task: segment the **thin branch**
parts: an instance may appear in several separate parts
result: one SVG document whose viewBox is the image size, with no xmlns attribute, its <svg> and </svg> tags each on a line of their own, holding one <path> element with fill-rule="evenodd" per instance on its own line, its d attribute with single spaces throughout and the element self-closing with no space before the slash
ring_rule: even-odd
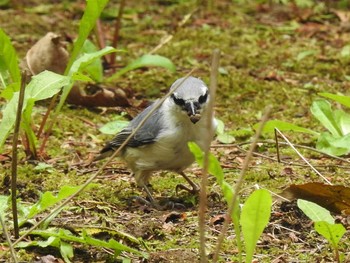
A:
<svg viewBox="0 0 350 263">
<path fill-rule="evenodd" d="M 275 130 L 274 132 L 276 147 L 277 160 L 280 164 L 281 160 L 280 157 L 279 144 L 277 131 Z"/>
<path fill-rule="evenodd" d="M 332 185 L 332 183 L 325 177 L 315 168 L 312 165 L 293 145 L 284 135 L 284 134 L 279 131 L 279 129 L 275 128 L 275 129 L 277 132 L 288 144 L 298 155 L 312 170 L 324 180 L 330 185 Z"/>
<path fill-rule="evenodd" d="M 306 146 L 304 145 L 294 144 L 294 147 L 311 151 L 321 154 L 326 156 L 343 162 L 350 163 L 350 160 L 326 153 L 312 147 Z M 213 145 L 210 147 L 215 148 L 228 148 L 246 145 L 249 144 L 253 143 L 249 141 L 248 142 L 244 142 L 236 144 L 224 144 L 226 145 L 219 144 Z M 277 143 L 273 140 L 259 140 L 258 143 L 262 143 L 273 144 Z M 279 142 L 279 145 L 289 145 L 288 143 L 284 142 Z"/>
<path fill-rule="evenodd" d="M 17 109 L 16 118 L 14 129 L 13 139 L 12 146 L 12 154 L 11 177 L 11 192 L 12 212 L 13 216 L 14 232 L 15 238 L 19 237 L 18 215 L 17 206 L 17 161 L 18 163 L 17 149 L 19 134 L 22 112 L 24 97 L 26 81 L 26 73 L 22 73 L 22 80 L 20 89 Z"/>
<path fill-rule="evenodd" d="M 118 17 L 117 18 L 115 22 L 114 32 L 112 44 L 112 47 L 117 48 L 119 37 L 120 30 L 121 26 L 121 22 L 124 9 L 126 1 L 125 0 L 121 0 L 119 7 Z M 116 57 L 115 54 L 111 54 L 110 61 L 110 66 L 113 66 L 115 62 Z"/>
<path fill-rule="evenodd" d="M 208 165 L 209 158 L 210 144 L 214 135 L 213 119 L 214 117 L 214 105 L 216 93 L 219 63 L 220 53 L 218 49 L 213 50 L 211 70 L 210 81 L 210 99 L 208 104 L 207 115 L 207 129 L 208 131 L 206 140 L 207 144 L 205 150 L 204 148 L 205 153 L 203 165 L 201 185 L 200 190 L 199 215 L 199 224 L 200 246 L 200 259 L 202 263 L 208 262 L 205 243 L 206 242 L 205 233 L 205 212 L 207 208 L 207 194 L 206 190 L 208 182 Z"/>
<path fill-rule="evenodd" d="M 3 231 L 4 234 L 7 242 L 9 246 L 10 251 L 12 259 L 13 259 L 14 263 L 17 263 L 18 261 L 16 255 L 16 251 L 15 253 L 14 247 L 12 243 L 6 227 L 6 225 L 3 219 L 1 213 L 0 216 L 0 221 Z"/>
<path fill-rule="evenodd" d="M 46 216 L 44 217 L 28 230 L 19 238 L 12 244 L 14 245 L 18 244 L 21 241 L 48 218 L 62 209 L 66 205 L 74 198 L 80 194 L 99 174 L 101 174 L 106 167 L 120 152 L 126 145 L 135 134 L 144 124 L 147 120 L 162 104 L 177 88 L 181 86 L 186 79 L 195 71 L 195 68 L 188 73 L 180 83 L 169 91 L 163 98 L 159 100 L 155 103 L 153 108 L 143 119 L 139 124 L 133 131 L 120 146 L 106 162 L 85 182 L 77 192 L 70 196 L 66 199 Z"/>
<path fill-rule="evenodd" d="M 243 163 L 241 172 L 235 187 L 232 200 L 230 204 L 229 205 L 228 210 L 226 214 L 224 223 L 222 229 L 222 230 L 218 238 L 217 245 L 214 254 L 213 258 L 213 262 L 217 262 L 222 243 L 224 239 L 226 232 L 227 232 L 233 210 L 237 201 L 238 194 L 241 187 L 243 183 L 245 174 L 247 170 L 252 156 L 253 156 L 253 152 L 258 142 L 258 138 L 259 138 L 262 131 L 263 127 L 266 122 L 268 118 L 268 116 L 271 110 L 271 107 L 267 107 L 265 110 L 265 113 L 262 118 L 259 127 L 257 131 L 247 154 Z"/>
</svg>

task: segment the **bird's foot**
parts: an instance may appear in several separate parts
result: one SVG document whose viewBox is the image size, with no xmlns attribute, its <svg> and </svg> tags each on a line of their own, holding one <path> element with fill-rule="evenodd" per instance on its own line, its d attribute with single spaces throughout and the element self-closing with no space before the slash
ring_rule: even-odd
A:
<svg viewBox="0 0 350 263">
<path fill-rule="evenodd" d="M 176 209 L 184 209 L 186 208 L 184 204 L 176 202 L 170 200 L 166 200 L 161 203 L 158 202 L 153 199 L 151 200 L 149 200 L 143 197 L 139 196 L 132 196 L 134 197 L 130 198 L 131 201 L 141 205 L 144 205 L 155 209 L 160 211 Z"/>
<path fill-rule="evenodd" d="M 192 188 L 190 188 L 182 184 L 180 184 L 176 185 L 175 190 L 176 194 L 178 194 L 179 190 L 183 190 L 187 191 L 192 194 L 195 195 L 197 195 L 199 193 L 200 189 L 197 185 L 193 183 Z"/>
</svg>

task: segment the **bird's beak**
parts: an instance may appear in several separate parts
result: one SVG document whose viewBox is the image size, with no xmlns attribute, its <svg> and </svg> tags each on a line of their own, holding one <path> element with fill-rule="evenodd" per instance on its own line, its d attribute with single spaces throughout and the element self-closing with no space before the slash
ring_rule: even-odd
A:
<svg viewBox="0 0 350 263">
<path fill-rule="evenodd" d="M 185 108 L 190 119 L 192 123 L 196 123 L 200 120 L 201 116 L 198 110 L 198 106 L 194 103 L 191 101 L 190 101 L 185 104 Z"/>
</svg>

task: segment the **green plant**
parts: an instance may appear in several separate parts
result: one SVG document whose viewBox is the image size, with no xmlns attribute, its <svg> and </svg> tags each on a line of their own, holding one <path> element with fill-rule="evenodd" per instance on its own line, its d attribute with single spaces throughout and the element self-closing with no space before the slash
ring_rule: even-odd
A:
<svg viewBox="0 0 350 263">
<path fill-rule="evenodd" d="M 297 203 L 299 208 L 314 222 L 314 226 L 315 230 L 327 240 L 333 248 L 335 253 L 335 258 L 336 262 L 341 262 L 341 257 L 339 253 L 339 249 L 338 244 L 341 239 L 345 233 L 347 231 L 342 224 L 336 224 L 334 219 L 331 215 L 329 211 L 322 207 L 312 202 L 300 199 L 299 198 Z"/>
<path fill-rule="evenodd" d="M 78 39 L 74 42 L 73 48 L 64 76 L 46 71 L 34 76 L 26 88 L 23 111 L 22 128 L 25 132 L 29 148 L 26 149 L 26 153 L 34 158 L 38 157 L 36 151 L 39 139 L 36 135 L 33 129 L 32 116 L 34 106 L 37 101 L 50 98 L 62 91 L 59 102 L 54 112 L 51 125 L 51 128 L 61 110 L 68 95 L 76 81 L 91 82 L 103 82 L 103 70 L 101 57 L 114 52 L 121 51 L 108 46 L 99 51 L 87 38 L 108 1 L 104 0 L 102 1 L 87 1 L 87 5 L 80 23 Z M 7 102 L 3 110 L 3 116 L 0 126 L 0 149 L 2 148 L 15 123 L 16 109 L 18 102 L 18 93 L 21 82 L 21 78 L 16 51 L 13 47 L 7 35 L 0 28 L 0 85 L 4 88 L 1 92 L 1 97 L 5 98 Z M 168 59 L 162 56 L 146 54 L 132 62 L 128 65 L 107 79 L 107 81 L 114 80 L 129 71 L 148 66 L 159 66 L 174 71 L 176 66 Z M 46 140 L 44 139 L 41 146 L 41 150 L 45 147 Z M 41 126 L 45 125 L 46 120 L 45 117 Z"/>
<path fill-rule="evenodd" d="M 246 255 L 245 262 L 252 262 L 255 248 L 258 240 L 269 221 L 271 211 L 272 201 L 271 194 L 266 190 L 260 189 L 253 192 L 246 201 L 243 206 L 242 211 L 239 208 L 239 202 L 236 202 L 231 216 L 234 226 L 236 234 L 236 241 L 239 253 L 239 262 L 242 262 L 242 251 L 243 253 L 241 238 L 241 230 L 243 235 Z M 219 162 L 210 152 L 208 160 L 208 172 L 213 175 L 214 175 L 223 192 L 225 199 L 229 205 L 232 201 L 234 188 L 224 180 L 224 174 Z M 192 142 L 189 142 L 189 149 L 194 155 L 197 163 L 202 167 L 203 167 L 204 154 L 198 145 Z"/>
<path fill-rule="evenodd" d="M 310 108 L 312 115 L 329 131 L 322 132 L 318 132 L 302 127 L 290 123 L 277 120 L 272 120 L 267 122 L 262 132 L 269 133 L 274 132 L 274 128 L 277 128 L 282 131 L 292 131 L 306 133 L 313 135 L 317 138 L 316 148 L 319 150 L 329 154 L 338 156 L 345 155 L 350 153 L 350 114 L 341 109 L 333 110 L 330 102 L 324 99 L 318 99 L 313 102 Z M 350 108 L 350 97 L 328 93 L 320 93 L 319 95 L 339 103 L 346 107 Z"/>
<path fill-rule="evenodd" d="M 16 246 L 16 248 L 39 247 L 46 247 L 51 246 L 59 249 L 62 256 L 65 262 L 71 262 L 72 257 L 74 256 L 72 243 L 77 243 L 114 250 L 116 258 L 124 251 L 147 257 L 147 254 L 146 254 L 122 244 L 112 238 L 107 241 L 100 240 L 90 235 L 83 229 L 82 233 L 78 235 L 64 228 L 55 228 L 49 227 L 50 222 L 56 217 L 58 213 L 56 213 L 50 217 L 41 225 L 41 229 L 32 231 L 31 235 L 38 237 L 41 239 L 36 238 L 35 240 L 19 242 Z M 56 195 L 49 191 L 42 194 L 38 202 L 32 205 L 26 203 L 18 202 L 19 212 L 19 226 L 22 226 L 28 223 L 33 224 L 36 222 L 31 219 L 50 208 L 53 207 L 71 195 L 77 192 L 82 186 L 63 186 Z M 0 195 L 0 214 L 6 219 L 8 215 L 10 196 Z M 127 239 L 138 245 L 142 243 L 135 238 L 131 238 L 128 234 Z"/>
</svg>

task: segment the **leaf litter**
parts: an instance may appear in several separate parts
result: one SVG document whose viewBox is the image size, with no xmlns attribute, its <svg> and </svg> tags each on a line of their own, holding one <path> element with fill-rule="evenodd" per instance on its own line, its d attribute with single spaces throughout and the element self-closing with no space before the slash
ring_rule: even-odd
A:
<svg viewBox="0 0 350 263">
<path fill-rule="evenodd" d="M 313 42 L 315 36 L 326 48 L 326 55 L 330 56 L 337 51 L 338 40 L 332 40 L 330 47 L 326 41 L 335 39 L 336 30 L 326 30 L 329 25 L 326 21 L 317 26 L 307 21 L 312 15 L 309 10 L 301 13 L 290 6 L 281 7 L 292 16 L 280 16 L 281 11 L 272 6 L 273 10 L 265 9 L 266 14 L 263 21 L 264 30 L 252 30 L 251 22 L 258 28 L 262 20 L 257 9 L 246 11 L 242 8 L 221 1 L 217 4 L 222 10 L 226 8 L 237 15 L 235 19 L 227 12 L 201 18 L 199 13 L 194 14 L 194 24 L 190 23 L 178 29 L 174 39 L 159 52 L 177 61 L 180 68 L 179 74 L 185 73 L 190 62 L 201 65 L 198 73 L 207 80 L 207 66 L 212 46 L 204 45 L 190 53 L 179 51 L 178 46 L 187 47 L 188 33 L 196 44 L 210 35 L 219 39 L 211 43 L 223 49 L 225 54 L 222 63 L 230 74 L 221 78 L 220 83 L 222 87 L 217 114 L 221 116 L 228 128 L 233 130 L 251 126 L 259 120 L 257 114 L 263 104 L 287 102 L 286 111 L 276 110 L 273 117 L 289 121 L 293 119 L 300 122 L 310 121 L 310 128 L 314 128 L 316 124 L 309 120 L 310 116 L 306 113 L 299 117 L 295 117 L 295 105 L 289 102 L 297 101 L 299 97 L 285 91 L 291 88 L 298 89 L 300 84 L 313 77 L 316 84 L 325 85 L 321 88 L 305 89 L 300 107 L 308 108 L 316 92 L 326 89 L 330 92 L 336 90 L 341 92 L 347 90 L 346 84 L 341 81 L 342 77 L 334 70 L 341 66 L 332 68 L 327 63 L 323 67 L 309 68 L 317 62 L 313 56 L 306 56 L 297 64 L 291 56 L 295 56 L 304 50 L 302 46 Z M 177 212 L 159 212 L 142 206 L 136 206 L 127 202 L 130 197 L 142 193 L 135 187 L 132 179 L 120 162 L 114 162 L 104 176 L 100 176 L 92 190 L 83 193 L 76 202 L 58 217 L 56 223 L 62 226 L 68 223 L 67 227 L 74 224 L 112 227 L 143 239 L 147 242 L 151 253 L 149 262 L 189 262 L 198 260 L 196 200 L 181 193 L 179 197 L 193 206 Z M 26 198 L 30 192 L 38 193 L 38 189 L 53 191 L 66 184 L 77 185 L 86 178 L 85 170 L 95 169 L 77 165 L 67 166 L 67 160 L 85 160 L 87 155 L 96 151 L 107 136 L 98 134 L 96 128 L 81 121 L 76 116 L 87 118 L 100 125 L 108 122 L 111 118 L 110 114 L 97 116 L 96 112 L 77 108 L 65 108 L 61 124 L 55 129 L 48 152 L 54 172 L 47 173 L 39 171 L 32 175 L 27 174 L 33 169 L 30 165 L 26 165 L 27 175 L 20 178 L 22 197 Z M 257 257 L 263 262 L 296 262 L 308 259 L 309 261 L 332 260 L 332 255 L 327 251 L 321 238 L 311 231 L 311 223 L 298 208 L 294 202 L 279 202 L 275 204 L 269 225 L 258 244 Z M 243 192 L 243 197 L 252 191 L 251 186 L 257 181 L 264 187 L 277 192 L 292 183 L 318 180 L 316 176 L 304 168 L 293 167 L 292 173 L 285 165 L 256 157 Z M 126 86 L 126 82 L 142 95 L 142 90 L 155 85 L 165 86 L 165 79 L 170 83 L 174 76 L 165 72 L 159 73 L 152 69 L 144 72 L 136 71 L 116 82 L 118 86 Z M 227 180 L 233 184 L 239 171 L 241 154 L 233 158 L 227 148 L 217 147 L 214 151 L 224 169 Z M 212 247 L 220 229 L 220 217 L 226 211 L 222 201 L 211 201 L 208 207 L 208 212 L 214 226 L 208 222 L 208 247 Z M 339 184 L 346 186 L 348 174 L 336 166 L 338 162 L 328 158 L 316 159 L 311 158 L 313 162 L 330 166 L 325 169 L 329 177 Z M 164 192 L 163 185 L 167 185 L 167 197 L 176 195 L 168 186 L 178 184 L 179 177 L 162 173 L 154 176 L 152 182 L 157 198 Z M 133 7 L 139 12 L 137 24 L 127 24 L 137 31 L 149 26 L 146 17 L 152 13 L 143 6 L 131 2 L 130 11 Z M 158 40 L 143 40 L 143 46 L 133 46 L 139 39 L 135 36 L 128 36 L 124 33 L 123 45 L 129 45 L 131 51 L 137 53 L 139 49 L 144 50 Z M 77 253 L 77 261 L 104 259 L 109 258 L 93 249 L 88 252 L 82 247 L 75 248 L 82 253 Z M 235 247 L 232 237 L 235 232 L 231 229 L 225 244 L 222 259 L 234 261 Z M 285 40 L 276 40 L 276 26 L 286 26 L 297 17 L 299 25 L 298 29 L 283 28 Z M 187 9 L 186 4 L 174 4 L 167 8 L 159 7 L 168 15 L 180 20 L 178 8 Z M 13 36 L 15 42 L 32 40 L 7 22 L 5 26 L 13 29 L 8 33 Z M 259 51 L 254 34 L 266 41 L 266 49 L 269 53 L 262 52 L 258 60 L 249 54 Z M 154 11 L 156 20 L 154 25 L 155 29 L 163 29 L 168 23 L 158 11 Z M 275 156 L 274 148 L 261 147 L 261 153 L 268 156 Z M 295 50 L 287 48 L 284 44 L 289 43 L 288 36 L 296 39 Z M 331 27 L 340 30 L 340 38 L 347 39 L 347 34 L 335 22 Z M 74 35 L 71 27 L 58 20 L 59 28 L 63 28 Z M 285 150 L 285 156 L 297 163 L 299 162 L 289 150 Z M 349 229 L 349 220 L 338 215 L 338 219 Z M 214 180 L 210 178 L 210 191 L 218 191 Z M 227 105 L 232 105 L 233 100 L 238 104 L 235 110 L 227 111 Z M 298 142 L 313 141 L 307 137 L 297 137 Z M 36 21 L 46 14 L 32 13 Z M 248 74 L 252 68 L 259 73 L 258 77 Z M 269 89 L 274 93 L 271 97 L 262 96 Z M 44 250 L 36 251 L 34 255 L 41 255 L 49 252 Z M 45 25 L 42 35 L 51 30 L 49 25 Z M 88 132 L 98 137 L 97 141 L 91 137 L 84 136 Z M 4 154 L 1 163 L 7 164 L 8 160 Z M 275 174 L 274 178 L 265 175 L 268 171 Z M 81 6 L 71 6 L 70 9 L 81 10 Z M 272 70 L 266 67 L 267 61 L 273 66 Z M 237 155 L 237 148 L 232 146 L 232 152 Z M 234 38 L 228 39 L 221 36 L 225 34 Z M 331 71 L 327 76 L 323 74 L 326 69 Z M 298 36 L 293 34 L 299 30 L 303 32 Z M 283 70 L 284 74 L 280 75 L 276 68 Z M 196 169 L 192 172 L 199 181 Z M 197 27 L 198 32 L 191 31 L 193 26 Z M 243 45 L 247 45 L 251 52 L 247 52 Z M 250 90 L 249 86 L 262 87 Z M 29 183 L 27 179 L 35 180 L 34 184 Z M 64 159 L 53 159 L 61 155 Z M 142 35 L 143 39 L 152 35 Z M 232 55 L 232 48 L 237 45 Z M 196 61 L 189 61 L 193 56 Z M 232 165 L 236 158 L 237 165 Z M 2 185 L 1 192 L 6 191 Z M 231 83 L 232 91 L 227 83 Z M 227 25 L 234 25 L 233 29 Z M 226 42 L 231 43 L 225 47 Z"/>
</svg>

